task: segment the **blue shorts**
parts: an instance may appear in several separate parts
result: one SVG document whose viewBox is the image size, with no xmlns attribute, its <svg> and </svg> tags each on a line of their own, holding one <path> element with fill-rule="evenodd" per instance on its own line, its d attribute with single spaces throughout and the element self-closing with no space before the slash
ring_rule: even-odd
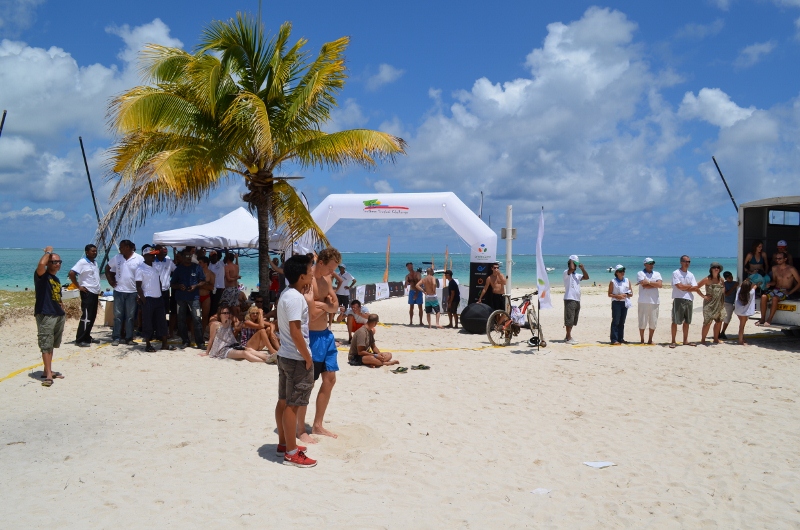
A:
<svg viewBox="0 0 800 530">
<path fill-rule="evenodd" d="M 423 293 L 415 289 L 409 290 L 408 301 L 408 305 L 423 305 Z"/>
<path fill-rule="evenodd" d="M 338 363 L 338 353 L 333 332 L 328 329 L 320 331 L 309 331 L 309 337 L 310 347 L 315 373 L 315 380 L 318 379 L 320 374 L 327 371 L 334 372 L 339 370 Z"/>
</svg>

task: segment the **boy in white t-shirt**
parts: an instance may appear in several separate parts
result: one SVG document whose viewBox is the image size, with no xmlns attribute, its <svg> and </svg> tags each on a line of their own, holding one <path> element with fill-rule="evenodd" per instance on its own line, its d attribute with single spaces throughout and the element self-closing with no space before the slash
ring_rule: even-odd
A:
<svg viewBox="0 0 800 530">
<path fill-rule="evenodd" d="M 649 327 L 649 336 L 647 344 L 652 345 L 654 332 L 657 326 L 660 301 L 659 298 L 659 290 L 662 286 L 663 281 L 660 273 L 653 270 L 655 261 L 649 257 L 644 260 L 644 270 L 637 272 L 637 285 L 639 285 L 638 310 L 638 316 L 640 336 L 641 343 L 644 344 L 644 330 Z"/>
<path fill-rule="evenodd" d="M 309 342 L 309 315 L 308 306 L 303 293 L 309 289 L 313 278 L 313 270 L 311 258 L 306 255 L 295 255 L 286 260 L 283 270 L 290 287 L 282 293 L 277 306 L 277 317 L 281 342 L 277 355 L 279 378 L 278 400 L 275 411 L 279 440 L 276 453 L 284 458 L 284 464 L 303 468 L 316 466 L 317 461 L 307 457 L 305 453 L 306 447 L 297 445 L 295 435 L 298 408 L 308 405 L 314 382 L 314 371 Z"/>
<path fill-rule="evenodd" d="M 577 255 L 570 255 L 567 263 L 568 267 L 563 274 L 563 278 L 565 287 L 564 302 L 564 323 L 566 330 L 565 343 L 570 344 L 577 344 L 577 341 L 572 338 L 571 333 L 573 327 L 577 325 L 580 311 L 580 298 L 581 294 L 580 283 L 583 280 L 588 280 L 589 276 Z M 576 270 L 580 268 L 581 273 Z"/>
</svg>

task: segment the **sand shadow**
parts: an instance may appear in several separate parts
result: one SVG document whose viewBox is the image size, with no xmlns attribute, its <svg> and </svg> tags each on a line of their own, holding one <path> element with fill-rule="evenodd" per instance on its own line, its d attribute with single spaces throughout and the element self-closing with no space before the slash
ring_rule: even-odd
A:
<svg viewBox="0 0 800 530">
<path fill-rule="evenodd" d="M 270 462 L 283 465 L 284 457 L 276 455 L 277 444 L 265 444 L 258 448 L 257 453 L 259 457 Z"/>
</svg>

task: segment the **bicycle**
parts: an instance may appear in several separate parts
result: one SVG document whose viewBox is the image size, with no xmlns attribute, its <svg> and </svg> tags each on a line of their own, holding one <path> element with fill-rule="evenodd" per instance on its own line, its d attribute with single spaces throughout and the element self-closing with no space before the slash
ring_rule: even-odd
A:
<svg viewBox="0 0 800 530">
<path fill-rule="evenodd" d="M 489 316 L 486 326 L 486 333 L 491 343 L 496 346 L 509 346 L 512 338 L 518 336 L 522 328 L 528 326 L 533 336 L 526 342 L 531 346 L 543 347 L 547 346 L 539 321 L 538 314 L 532 302 L 538 291 L 516 298 L 511 298 L 509 294 L 504 294 L 506 306 L 511 311 L 496 310 Z M 519 306 L 512 306 L 510 301 L 523 300 Z"/>
</svg>

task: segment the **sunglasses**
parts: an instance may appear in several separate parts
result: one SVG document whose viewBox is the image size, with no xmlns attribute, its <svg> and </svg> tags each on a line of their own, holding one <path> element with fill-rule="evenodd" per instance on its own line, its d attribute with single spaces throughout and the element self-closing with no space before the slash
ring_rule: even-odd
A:
<svg viewBox="0 0 800 530">
<path fill-rule="evenodd" d="M 691 260 L 681 260 L 681 263 L 691 263 Z"/>
<path fill-rule="evenodd" d="M 224 311 L 219 313 L 222 315 L 226 314 L 230 314 L 230 312 L 228 311 Z"/>
<path fill-rule="evenodd" d="M 50 260 L 49 263 L 56 264 L 62 264 L 62 260 Z"/>
</svg>

